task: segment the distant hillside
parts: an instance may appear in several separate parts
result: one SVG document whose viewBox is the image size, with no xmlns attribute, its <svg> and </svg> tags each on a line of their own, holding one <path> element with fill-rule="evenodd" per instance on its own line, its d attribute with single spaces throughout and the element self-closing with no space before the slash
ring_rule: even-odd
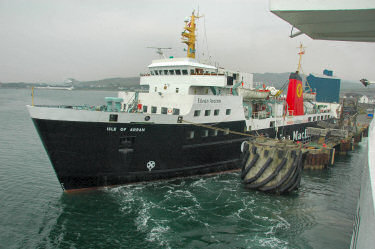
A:
<svg viewBox="0 0 375 249">
<path fill-rule="evenodd" d="M 68 87 L 73 85 L 75 89 L 88 90 L 92 89 L 105 90 L 129 90 L 142 89 L 144 90 L 148 88 L 147 86 L 139 86 L 140 81 L 140 77 L 131 77 L 121 78 L 110 78 L 92 81 L 81 81 L 74 79 L 69 79 L 63 83 L 57 84 L 59 83 L 28 83 L 24 82 L 4 83 L 0 83 L 0 88 L 30 88 L 33 86 L 63 86 Z M 264 84 L 267 86 L 273 86 L 279 90 L 288 80 L 290 72 L 286 72 L 284 73 L 254 73 L 254 86 L 257 87 L 257 83 Z M 341 82 L 341 93 L 350 93 L 357 92 L 363 94 L 371 95 L 375 95 L 375 86 L 370 86 L 366 88 L 359 82 L 348 81 L 343 79 Z M 305 80 L 305 77 L 302 78 Z"/>
<path fill-rule="evenodd" d="M 253 80 L 255 84 L 258 83 L 263 83 L 267 86 L 273 86 L 278 89 L 280 89 L 287 81 L 289 77 L 290 73 L 288 72 L 284 73 L 254 73 L 254 77 Z"/>
<path fill-rule="evenodd" d="M 0 88 L 22 88 L 41 87 L 52 86 L 67 87 L 74 86 L 74 89 L 90 89 L 113 90 L 122 89 L 135 88 L 139 88 L 140 77 L 128 77 L 126 78 L 111 78 L 92 81 L 81 81 L 71 78 L 66 81 L 67 82 L 61 83 L 42 83 L 20 82 L 4 83 L 0 83 Z"/>
<path fill-rule="evenodd" d="M 139 86 L 140 78 L 138 77 L 128 77 L 126 78 L 112 78 L 93 81 L 79 81 L 72 79 L 72 83 L 74 87 L 78 89 L 81 88 L 97 88 L 112 89 L 127 88 Z"/>
<path fill-rule="evenodd" d="M 254 73 L 254 82 L 259 82 L 264 83 L 268 86 L 273 86 L 277 88 L 278 88 L 282 87 L 289 77 L 290 72 L 285 72 L 287 73 Z M 370 89 L 371 92 L 373 90 L 369 88 L 365 88 L 358 80 L 358 82 L 345 80 L 341 80 L 341 91 L 347 91 L 352 92 L 354 91 L 365 92 Z M 306 77 L 302 77 L 304 81 Z"/>
</svg>

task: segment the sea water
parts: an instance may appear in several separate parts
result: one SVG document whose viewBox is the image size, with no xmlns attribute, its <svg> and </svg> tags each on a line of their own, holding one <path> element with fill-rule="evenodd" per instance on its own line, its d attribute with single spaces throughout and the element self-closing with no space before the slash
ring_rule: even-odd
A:
<svg viewBox="0 0 375 249">
<path fill-rule="evenodd" d="M 300 189 L 291 194 L 283 196 L 272 195 L 244 189 L 238 173 L 229 173 L 204 177 L 200 176 L 173 180 L 122 186 L 95 191 L 67 194 L 62 192 L 50 162 L 26 109 L 26 105 L 31 103 L 31 89 L 0 89 L 0 248 L 340 248 L 349 248 L 352 230 L 353 218 L 356 210 L 361 174 L 364 166 L 367 162 L 367 140 L 362 141 L 357 149 L 346 156 L 337 156 L 335 165 L 325 170 L 313 171 L 304 171 Z M 64 91 L 35 89 L 34 104 L 80 104 L 103 105 L 105 96 L 116 96 L 116 92 L 96 91 Z"/>
</svg>

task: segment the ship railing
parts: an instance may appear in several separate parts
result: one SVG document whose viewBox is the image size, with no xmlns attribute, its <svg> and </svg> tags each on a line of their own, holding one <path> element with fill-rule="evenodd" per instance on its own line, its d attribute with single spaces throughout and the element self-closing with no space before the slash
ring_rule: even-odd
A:
<svg viewBox="0 0 375 249">
<path fill-rule="evenodd" d="M 140 74 L 141 77 L 154 76 L 182 76 L 197 75 L 214 76 L 223 76 L 226 74 L 220 73 L 197 73 L 183 74 L 177 75 L 179 74 L 163 74 L 155 75 L 148 73 L 143 73 L 145 74 Z"/>
<path fill-rule="evenodd" d="M 67 109 L 82 110 L 99 111 L 106 111 L 106 105 L 97 106 L 85 105 L 33 105 L 36 107 L 41 107 L 54 108 Z"/>
<path fill-rule="evenodd" d="M 269 118 L 271 117 L 271 113 L 269 112 L 262 111 L 258 112 L 253 112 L 252 114 L 252 118 L 255 119 L 264 119 Z"/>
</svg>

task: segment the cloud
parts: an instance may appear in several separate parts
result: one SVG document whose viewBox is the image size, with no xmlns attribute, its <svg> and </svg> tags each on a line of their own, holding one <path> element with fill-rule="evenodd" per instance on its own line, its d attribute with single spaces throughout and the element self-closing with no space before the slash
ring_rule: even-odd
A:
<svg viewBox="0 0 375 249">
<path fill-rule="evenodd" d="M 148 46 L 172 47 L 173 51 L 168 51 L 166 55 L 184 56 L 183 45 L 180 40 L 184 18 L 190 15 L 193 9 L 198 9 L 198 4 L 187 1 L 121 1 L 117 0 L 99 1 L 78 1 L 74 0 L 58 1 L 37 0 L 27 1 L 14 0 L 0 1 L 0 36 L 2 40 L 0 48 L 0 82 L 25 81 L 61 81 L 69 77 L 85 80 L 98 79 L 108 77 L 118 77 L 135 76 L 147 69 L 147 65 L 157 56 Z M 315 41 L 305 36 L 289 39 L 290 25 L 268 11 L 268 2 L 263 0 L 241 1 L 199 1 L 199 10 L 206 17 L 199 19 L 198 48 L 200 53 L 209 54 L 218 63 L 231 69 L 252 72 L 276 72 L 295 71 L 297 64 L 297 47 L 301 41 L 308 48 L 303 59 L 303 67 L 306 72 L 321 72 L 325 67 L 334 70 L 339 77 L 355 80 L 363 77 L 375 79 L 375 73 L 372 67 L 375 56 L 375 44 L 326 41 Z"/>
</svg>

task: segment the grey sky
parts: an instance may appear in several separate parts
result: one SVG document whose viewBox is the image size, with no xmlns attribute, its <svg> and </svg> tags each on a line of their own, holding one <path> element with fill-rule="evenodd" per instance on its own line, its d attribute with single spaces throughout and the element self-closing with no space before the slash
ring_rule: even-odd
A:
<svg viewBox="0 0 375 249">
<path fill-rule="evenodd" d="M 297 49 L 301 41 L 307 48 L 303 61 L 303 69 L 305 73 L 315 72 L 320 73 L 326 68 L 333 70 L 338 77 L 350 80 L 358 80 L 363 77 L 374 80 L 375 43 L 363 43 L 324 41 L 315 41 L 303 35 L 293 39 L 288 38 L 291 26 L 268 11 L 268 0 L 202 1 L 184 1 L 160 0 L 156 1 L 92 0 L 66 0 L 62 1 L 42 0 L 0 0 L 0 82 L 61 82 L 70 77 L 80 80 L 92 80 L 113 77 L 130 77 L 146 71 L 148 66 L 158 55 L 147 46 L 171 47 L 174 49 L 166 52 L 166 56 L 185 57 L 184 46 L 180 41 L 180 35 L 183 29 L 184 18 L 199 6 L 200 11 L 206 18 L 199 21 L 198 44 L 199 53 L 208 54 L 207 47 L 210 55 L 219 65 L 230 69 L 258 73 L 295 71 L 298 62 Z M 205 38 L 204 25 L 206 29 L 207 43 Z"/>
</svg>

